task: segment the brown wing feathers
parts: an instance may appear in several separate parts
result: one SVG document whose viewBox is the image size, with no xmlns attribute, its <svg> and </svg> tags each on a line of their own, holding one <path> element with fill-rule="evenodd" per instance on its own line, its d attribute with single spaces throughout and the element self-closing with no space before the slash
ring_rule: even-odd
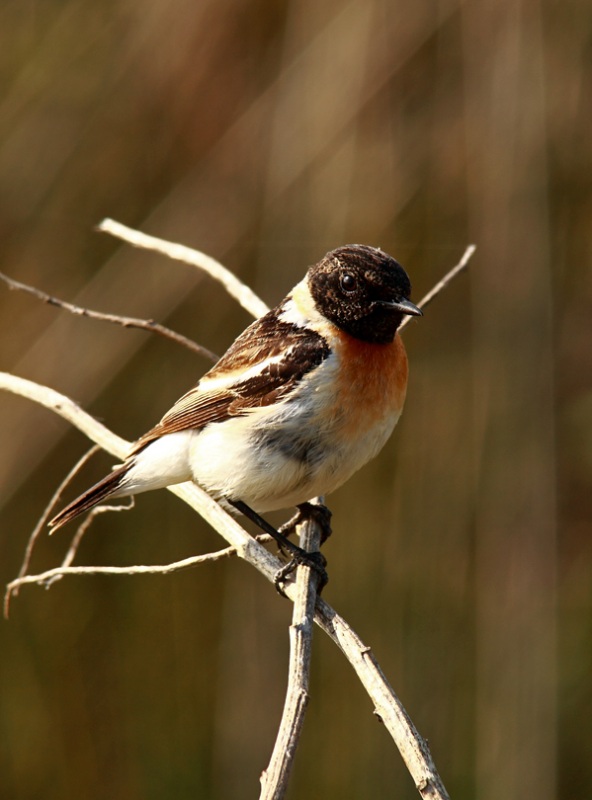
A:
<svg viewBox="0 0 592 800">
<path fill-rule="evenodd" d="M 315 332 L 277 320 L 277 311 L 271 311 L 251 326 L 239 337 L 215 366 L 207 373 L 199 384 L 183 396 L 170 410 L 157 425 L 138 440 L 133 452 L 137 453 L 153 440 L 167 434 L 185 430 L 202 428 L 207 424 L 217 422 L 246 413 L 248 409 L 278 402 L 311 370 L 318 366 L 331 352 L 324 338 Z M 238 377 L 228 386 L 212 391 L 207 390 L 207 381 L 234 375 Z M 242 372 L 281 354 L 282 358 L 267 364 L 260 371 L 241 381 L 239 376 Z"/>
<path fill-rule="evenodd" d="M 244 414 L 250 408 L 279 402 L 310 371 L 320 364 L 331 353 L 324 338 L 310 330 L 277 320 L 278 311 L 272 311 L 256 322 L 239 337 L 215 366 L 204 376 L 204 380 L 182 397 L 153 429 L 144 434 L 136 443 L 130 457 L 138 453 L 153 441 L 165 435 L 181 431 L 202 428 L 206 425 Z M 128 461 L 63 509 L 50 523 L 54 530 L 116 492 L 131 465 Z M 207 381 L 225 377 L 230 379 L 226 385 L 208 392 Z M 251 371 L 250 377 L 240 380 L 241 372 Z M 261 371 L 252 370 L 261 363 Z M 281 355 L 280 359 L 268 361 Z"/>
<path fill-rule="evenodd" d="M 122 480 L 130 467 L 126 465 L 122 465 L 88 490 L 67 506 L 50 521 L 50 526 L 55 529 L 67 523 L 72 519 L 93 507 L 98 503 L 110 496 L 119 488 Z"/>
</svg>

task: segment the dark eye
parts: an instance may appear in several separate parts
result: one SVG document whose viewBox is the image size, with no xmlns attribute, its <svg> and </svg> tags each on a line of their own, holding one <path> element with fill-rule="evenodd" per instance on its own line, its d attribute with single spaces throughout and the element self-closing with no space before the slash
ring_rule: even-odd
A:
<svg viewBox="0 0 592 800">
<path fill-rule="evenodd" d="M 345 273 L 340 276 L 340 286 L 342 290 L 346 293 L 352 293 L 356 288 L 357 282 L 355 276 L 350 273 Z"/>
</svg>

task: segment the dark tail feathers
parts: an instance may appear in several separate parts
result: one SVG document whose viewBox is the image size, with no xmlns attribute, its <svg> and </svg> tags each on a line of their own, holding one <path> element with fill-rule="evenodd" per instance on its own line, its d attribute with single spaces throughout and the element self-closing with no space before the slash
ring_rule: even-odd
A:
<svg viewBox="0 0 592 800">
<path fill-rule="evenodd" d="M 124 465 L 115 470 L 89 489 L 68 505 L 52 519 L 49 523 L 52 532 L 93 507 L 105 499 L 114 494 L 121 485 L 122 479 L 128 471 L 129 466 Z"/>
</svg>

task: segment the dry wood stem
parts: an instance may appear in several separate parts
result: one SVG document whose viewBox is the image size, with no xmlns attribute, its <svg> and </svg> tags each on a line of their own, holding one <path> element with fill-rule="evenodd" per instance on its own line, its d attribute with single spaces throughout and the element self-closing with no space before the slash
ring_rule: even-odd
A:
<svg viewBox="0 0 592 800">
<path fill-rule="evenodd" d="M 317 598 L 317 588 L 319 576 L 306 566 L 298 566 L 294 588 L 294 601 L 292 621 L 290 628 L 290 654 L 286 697 L 280 725 L 269 765 L 262 774 L 260 800 L 280 800 L 286 792 L 291 770 L 302 729 L 309 696 L 308 692 L 312 649 L 313 623 Z M 308 552 L 316 552 L 321 548 L 321 528 L 314 520 L 307 520 L 298 526 L 300 546 Z"/>
<path fill-rule="evenodd" d="M 264 314 L 269 310 L 266 304 L 247 286 L 215 259 L 201 252 L 182 245 L 145 234 L 107 218 L 97 226 L 97 230 L 108 233 L 134 246 L 161 253 L 171 258 L 198 268 L 206 273 L 223 285 L 227 292 L 246 310 L 256 318 Z"/>
<path fill-rule="evenodd" d="M 82 307 L 56 297 L 36 288 L 15 280 L 0 272 L 0 279 L 7 284 L 10 289 L 22 291 L 32 295 L 43 302 L 70 313 L 74 315 L 119 325 L 123 327 L 139 329 L 157 334 L 213 362 L 218 361 L 218 356 L 203 346 L 155 321 L 106 313 Z"/>
</svg>

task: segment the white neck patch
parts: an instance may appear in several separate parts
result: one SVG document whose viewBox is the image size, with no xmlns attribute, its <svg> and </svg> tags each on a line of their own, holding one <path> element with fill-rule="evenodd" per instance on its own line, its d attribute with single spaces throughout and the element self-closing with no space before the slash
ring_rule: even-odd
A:
<svg viewBox="0 0 592 800">
<path fill-rule="evenodd" d="M 308 287 L 308 281 L 306 276 L 300 283 L 296 285 L 290 294 L 279 316 L 279 320 L 301 327 L 309 327 L 317 331 L 320 325 L 322 327 L 327 322 L 317 309 Z"/>
</svg>

